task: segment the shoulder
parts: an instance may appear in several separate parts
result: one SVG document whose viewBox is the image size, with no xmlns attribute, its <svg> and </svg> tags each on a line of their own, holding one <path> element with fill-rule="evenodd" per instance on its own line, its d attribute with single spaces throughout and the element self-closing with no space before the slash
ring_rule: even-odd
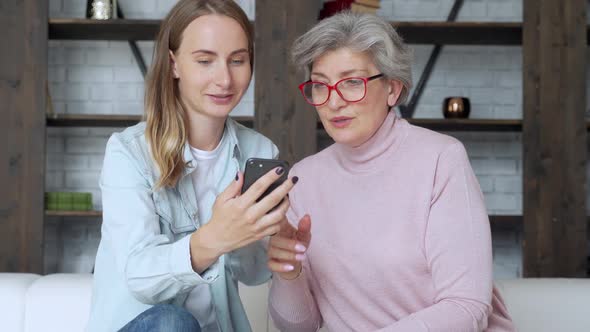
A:
<svg viewBox="0 0 590 332">
<path fill-rule="evenodd" d="M 146 125 L 144 121 L 138 124 L 127 128 L 120 132 L 112 134 L 107 143 L 104 160 L 103 169 L 103 174 L 109 169 L 116 169 L 120 167 L 130 168 L 134 168 L 143 174 L 148 174 L 150 168 L 153 163 L 145 135 L 145 131 Z"/>
<path fill-rule="evenodd" d="M 460 141 L 454 137 L 421 127 L 410 124 L 405 120 L 401 120 L 407 123 L 408 127 L 408 135 L 405 141 L 405 145 L 408 151 L 412 151 L 416 157 L 429 159 L 434 158 L 438 160 L 452 156 L 455 158 L 467 155 L 464 146 L 461 141 Z"/>
<path fill-rule="evenodd" d="M 298 162 L 293 166 L 291 171 L 292 175 L 309 175 L 307 176 L 316 175 L 320 176 L 321 172 L 327 168 L 333 163 L 335 162 L 335 156 L 334 145 L 332 145 L 316 153 L 305 158 Z"/>
<path fill-rule="evenodd" d="M 414 125 L 408 123 L 409 129 L 408 140 L 410 144 L 416 144 L 431 151 L 436 151 L 441 152 L 447 149 L 448 147 L 462 144 L 459 140 L 451 136 L 434 131 L 429 129 Z"/>
</svg>

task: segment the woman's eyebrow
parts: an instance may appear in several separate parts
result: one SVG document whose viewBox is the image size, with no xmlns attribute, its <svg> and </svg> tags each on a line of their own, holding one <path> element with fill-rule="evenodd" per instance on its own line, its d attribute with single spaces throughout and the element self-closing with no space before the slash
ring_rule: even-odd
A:
<svg viewBox="0 0 590 332">
<path fill-rule="evenodd" d="M 344 77 L 356 72 L 364 72 L 368 73 L 368 70 L 362 69 L 350 69 L 352 70 L 347 70 L 339 74 L 340 77 Z M 325 78 L 327 78 L 328 77 L 324 74 L 320 72 L 312 72 L 311 75 L 314 76 L 319 76 Z"/>
<path fill-rule="evenodd" d="M 202 53 L 210 55 L 217 55 L 217 53 L 213 51 L 204 49 L 200 49 L 192 52 L 191 53 L 191 54 Z M 244 48 L 233 51 L 233 52 L 230 53 L 230 56 L 233 55 L 240 53 L 248 52 L 248 50 Z"/>
</svg>

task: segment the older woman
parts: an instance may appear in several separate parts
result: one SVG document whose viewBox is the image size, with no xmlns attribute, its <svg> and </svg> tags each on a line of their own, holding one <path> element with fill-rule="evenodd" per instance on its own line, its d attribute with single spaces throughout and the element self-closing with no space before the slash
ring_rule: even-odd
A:
<svg viewBox="0 0 590 332">
<path fill-rule="evenodd" d="M 342 13 L 321 22 L 296 41 L 293 52 L 295 63 L 308 70 L 310 79 L 299 86 L 304 98 L 314 106 L 327 132 L 336 143 L 323 151 L 296 164 L 291 171 L 301 179 L 290 195 L 290 207 L 280 232 L 272 238 L 269 247 L 269 266 L 274 273 L 270 297 L 270 311 L 275 324 L 283 331 L 316 331 L 323 325 L 332 331 L 513 331 L 514 327 L 492 280 L 492 257 L 490 229 L 482 194 L 462 144 L 454 138 L 411 125 L 394 114 L 392 108 L 405 100 L 411 85 L 411 52 L 390 25 L 378 17 L 365 14 Z"/>
</svg>

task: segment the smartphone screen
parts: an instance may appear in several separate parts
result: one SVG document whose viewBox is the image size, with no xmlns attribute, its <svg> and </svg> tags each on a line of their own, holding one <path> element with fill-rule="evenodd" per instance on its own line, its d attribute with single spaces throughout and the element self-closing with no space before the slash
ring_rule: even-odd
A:
<svg viewBox="0 0 590 332">
<path fill-rule="evenodd" d="M 252 184 L 256 182 L 261 177 L 275 168 L 280 166 L 284 168 L 284 172 L 279 179 L 272 184 L 257 200 L 258 202 L 288 179 L 289 165 L 286 161 L 273 159 L 251 158 L 246 161 L 244 176 L 244 182 L 242 188 L 242 194 L 248 190 Z"/>
</svg>

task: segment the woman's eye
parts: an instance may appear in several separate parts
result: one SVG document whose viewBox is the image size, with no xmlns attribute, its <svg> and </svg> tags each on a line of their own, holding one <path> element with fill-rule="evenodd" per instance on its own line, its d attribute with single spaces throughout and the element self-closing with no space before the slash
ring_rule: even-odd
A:
<svg viewBox="0 0 590 332">
<path fill-rule="evenodd" d="M 211 63 L 211 61 L 207 59 L 198 59 L 197 62 L 198 63 L 202 65 L 207 65 Z"/>
<path fill-rule="evenodd" d="M 358 79 L 350 79 L 343 82 L 348 86 L 358 86 L 363 84 L 363 81 Z"/>
<path fill-rule="evenodd" d="M 233 59 L 232 58 L 231 63 L 235 65 L 240 65 L 245 63 L 246 62 L 242 59 Z"/>
</svg>

